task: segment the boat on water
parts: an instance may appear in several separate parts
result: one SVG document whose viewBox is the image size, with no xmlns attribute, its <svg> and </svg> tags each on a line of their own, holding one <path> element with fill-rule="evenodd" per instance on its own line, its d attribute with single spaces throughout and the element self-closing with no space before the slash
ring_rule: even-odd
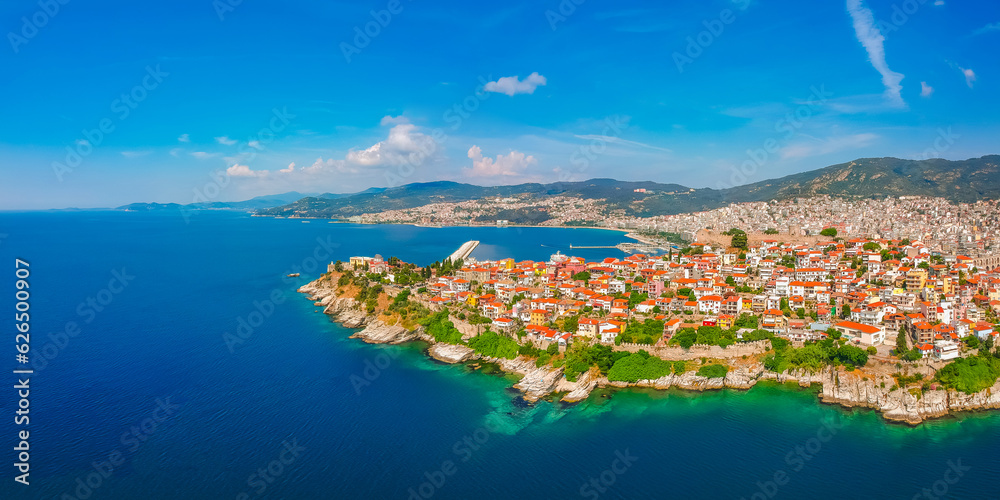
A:
<svg viewBox="0 0 1000 500">
<path fill-rule="evenodd" d="M 287 277 L 299 277 L 300 275 L 300 273 L 291 273 L 293 274 L 288 274 Z"/>
</svg>

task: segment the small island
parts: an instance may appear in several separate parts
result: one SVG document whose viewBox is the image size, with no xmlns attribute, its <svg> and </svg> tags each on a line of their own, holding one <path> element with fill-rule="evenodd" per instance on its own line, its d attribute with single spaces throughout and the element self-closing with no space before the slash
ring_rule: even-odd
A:
<svg viewBox="0 0 1000 500">
<path fill-rule="evenodd" d="M 362 328 L 352 336 L 370 343 L 428 342 L 428 355 L 442 362 L 490 364 L 522 378 L 514 385 L 530 403 L 545 398 L 570 402 L 585 400 L 596 387 L 678 388 L 688 390 L 749 389 L 762 380 L 818 387 L 821 402 L 877 410 L 886 420 L 911 424 L 957 412 L 1000 407 L 1000 352 L 996 349 L 994 275 L 979 270 L 969 257 L 933 254 L 919 240 L 854 238 L 845 241 L 830 227 L 808 244 L 781 242 L 778 235 L 727 231 L 729 245 L 694 243 L 658 256 L 642 254 L 591 261 L 558 253 L 541 262 L 506 259 L 479 261 L 452 257 L 421 267 L 394 257 L 352 257 L 349 262 L 331 262 L 325 274 L 299 289 L 335 320 L 350 328 Z"/>
</svg>

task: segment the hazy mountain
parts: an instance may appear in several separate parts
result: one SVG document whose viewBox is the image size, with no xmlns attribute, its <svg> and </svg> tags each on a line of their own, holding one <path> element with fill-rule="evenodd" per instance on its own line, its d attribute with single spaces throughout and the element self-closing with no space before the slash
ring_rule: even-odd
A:
<svg viewBox="0 0 1000 500">
<path fill-rule="evenodd" d="M 958 203 L 1000 198 L 1000 155 L 992 155 L 960 161 L 936 160 L 907 160 L 895 158 L 866 158 L 805 172 L 722 190 L 706 188 L 696 189 L 676 184 L 665 184 L 649 181 L 634 182 L 609 179 L 592 179 L 578 182 L 534 183 L 487 187 L 448 181 L 415 183 L 389 188 L 372 188 L 356 193 L 310 195 L 294 192 L 258 197 L 242 202 L 218 202 L 187 205 L 188 209 L 236 209 L 253 210 L 263 215 L 339 218 L 386 210 L 411 208 L 437 202 L 456 202 L 488 198 L 528 195 L 540 198 L 559 195 L 605 200 L 609 207 L 623 210 L 630 215 L 651 216 L 693 212 L 718 208 L 731 203 L 823 195 L 842 197 L 877 197 L 912 195 L 942 197 Z M 119 208 L 137 210 L 177 209 L 177 204 L 154 204 L 130 204 Z"/>
</svg>

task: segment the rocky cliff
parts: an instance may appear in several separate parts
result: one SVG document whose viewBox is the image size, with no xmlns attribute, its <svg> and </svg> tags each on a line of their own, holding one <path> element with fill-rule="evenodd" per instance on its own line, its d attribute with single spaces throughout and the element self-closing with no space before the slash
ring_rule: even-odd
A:
<svg viewBox="0 0 1000 500">
<path fill-rule="evenodd" d="M 924 391 L 916 387 L 891 389 L 895 384 L 891 378 L 870 378 L 857 371 L 849 372 L 828 367 L 818 372 L 799 370 L 777 373 L 766 370 L 760 362 L 738 363 L 722 378 L 710 378 L 699 376 L 693 371 L 630 383 L 609 380 L 594 369 L 580 375 L 574 383 L 563 377 L 563 368 L 536 367 L 534 359 L 519 357 L 512 359 L 482 357 L 466 346 L 437 343 L 420 328 L 411 331 L 399 326 L 386 325 L 374 315 L 369 315 L 351 298 L 337 297 L 331 282 L 316 280 L 298 289 L 335 320 L 350 328 L 364 328 L 350 336 L 371 343 L 396 344 L 421 339 L 432 344 L 428 352 L 431 357 L 446 363 L 460 363 L 476 359 L 495 363 L 505 372 L 519 374 L 524 377 L 513 386 L 524 393 L 525 400 L 535 402 L 553 393 L 565 393 L 563 401 L 574 402 L 586 399 L 595 387 L 646 387 L 658 389 L 676 388 L 700 391 L 728 388 L 744 390 L 752 388 L 758 381 L 795 382 L 805 388 L 817 383 L 822 386 L 819 397 L 822 402 L 850 407 L 862 407 L 876 410 L 888 420 L 916 425 L 926 419 L 940 417 L 953 412 L 1000 408 L 1000 380 L 992 387 L 975 394 L 966 394 L 955 391 L 937 389 Z M 455 321 L 455 326 L 467 337 L 475 334 L 475 328 L 462 321 Z"/>
</svg>

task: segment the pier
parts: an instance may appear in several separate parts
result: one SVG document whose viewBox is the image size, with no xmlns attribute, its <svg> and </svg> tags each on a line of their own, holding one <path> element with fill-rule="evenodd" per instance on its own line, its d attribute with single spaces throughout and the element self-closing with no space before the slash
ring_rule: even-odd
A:
<svg viewBox="0 0 1000 500">
<path fill-rule="evenodd" d="M 478 246 L 481 242 L 477 240 L 473 240 L 464 243 L 453 253 L 446 259 L 453 262 L 460 259 L 463 260 L 467 258 Z"/>
</svg>

